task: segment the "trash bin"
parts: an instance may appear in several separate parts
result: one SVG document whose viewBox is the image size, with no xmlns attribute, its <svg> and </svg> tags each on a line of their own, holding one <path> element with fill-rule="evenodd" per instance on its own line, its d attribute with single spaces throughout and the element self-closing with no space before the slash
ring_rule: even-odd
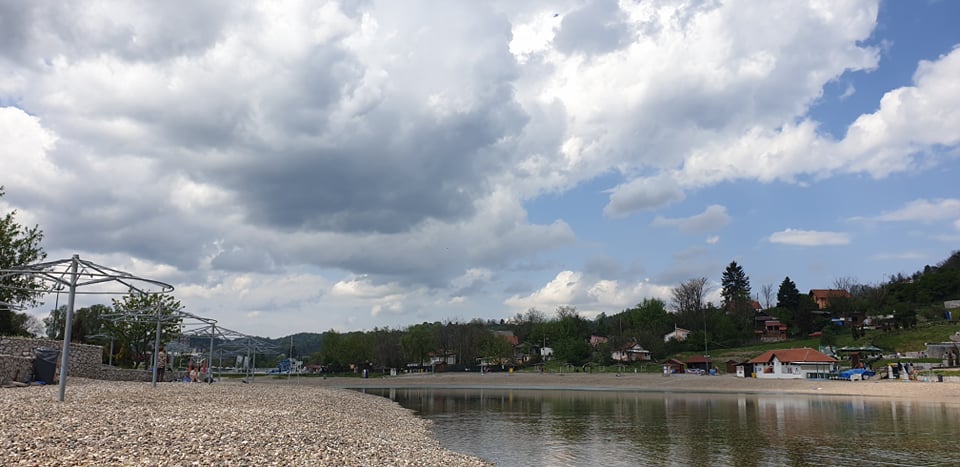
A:
<svg viewBox="0 0 960 467">
<path fill-rule="evenodd" d="M 57 361 L 60 355 L 60 350 L 52 348 L 37 348 L 35 351 L 35 357 L 33 367 L 36 382 L 40 381 L 46 384 L 54 384 L 56 371 Z"/>
<path fill-rule="evenodd" d="M 943 375 L 941 374 L 937 374 L 937 382 L 943 382 Z"/>
</svg>

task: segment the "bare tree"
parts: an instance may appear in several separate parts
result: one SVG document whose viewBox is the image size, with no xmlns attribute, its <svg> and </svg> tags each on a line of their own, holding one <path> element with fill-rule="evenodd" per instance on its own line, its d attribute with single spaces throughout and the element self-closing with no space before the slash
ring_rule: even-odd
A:
<svg viewBox="0 0 960 467">
<path fill-rule="evenodd" d="M 771 308 L 775 294 L 776 294 L 774 285 L 770 283 L 766 283 L 761 285 L 759 297 L 763 299 L 763 306 L 765 310 Z"/>
<path fill-rule="evenodd" d="M 531 306 L 525 314 L 524 319 L 532 323 L 541 323 L 546 321 L 546 315 L 541 311 Z"/>
<path fill-rule="evenodd" d="M 852 293 L 858 284 L 857 280 L 855 278 L 847 276 L 839 277 L 834 280 L 833 287 L 836 290 L 842 290 L 847 292 Z"/>
<path fill-rule="evenodd" d="M 672 289 L 672 305 L 679 313 L 698 312 L 704 308 L 706 295 L 710 290 L 705 277 L 701 277 L 684 281 L 679 286 Z"/>
</svg>

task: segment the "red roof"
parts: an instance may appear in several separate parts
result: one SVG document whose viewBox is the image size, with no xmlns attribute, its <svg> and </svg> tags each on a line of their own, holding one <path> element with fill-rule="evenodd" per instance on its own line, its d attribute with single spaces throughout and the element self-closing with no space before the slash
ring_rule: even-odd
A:
<svg viewBox="0 0 960 467">
<path fill-rule="evenodd" d="M 786 363 L 835 363 L 837 360 L 813 349 L 805 348 L 796 348 L 794 349 L 780 349 L 768 351 L 750 360 L 749 363 L 770 363 L 775 356 L 779 361 Z"/>
<path fill-rule="evenodd" d="M 811 296 L 816 299 L 828 299 L 831 297 L 840 297 L 851 298 L 851 294 L 845 290 L 839 289 L 813 289 L 809 292 Z"/>
</svg>

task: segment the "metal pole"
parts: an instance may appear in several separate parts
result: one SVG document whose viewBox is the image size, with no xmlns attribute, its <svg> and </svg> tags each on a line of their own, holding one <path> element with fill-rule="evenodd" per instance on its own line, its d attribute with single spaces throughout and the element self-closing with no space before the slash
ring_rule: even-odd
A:
<svg viewBox="0 0 960 467">
<path fill-rule="evenodd" d="M 67 311 L 66 315 L 61 360 L 61 366 L 59 384 L 59 401 L 64 401 L 65 397 L 65 392 L 68 370 L 69 355 L 73 316 L 78 278 L 79 260 L 79 256 L 75 254 L 72 258 L 68 274 L 70 279 Z"/>
<path fill-rule="evenodd" d="M 159 352 L 161 325 L 161 313 L 162 307 L 158 296 L 158 302 L 156 306 L 157 310 L 156 313 L 157 321 L 153 359 L 152 383 L 152 387 L 156 388 L 158 372 Z"/>
<path fill-rule="evenodd" d="M 207 383 L 212 382 L 212 370 L 214 346 L 215 325 L 211 325 L 209 330 L 210 334 L 210 347 L 207 368 Z"/>
</svg>

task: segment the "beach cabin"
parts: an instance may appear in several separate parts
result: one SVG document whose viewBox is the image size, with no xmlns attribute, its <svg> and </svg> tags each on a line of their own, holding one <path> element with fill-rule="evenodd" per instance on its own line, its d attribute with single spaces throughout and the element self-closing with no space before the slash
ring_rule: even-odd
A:
<svg viewBox="0 0 960 467">
<path fill-rule="evenodd" d="M 663 363 L 664 369 L 664 374 L 673 373 L 685 373 L 686 366 L 684 362 L 673 358 L 668 360 Z"/>
<path fill-rule="evenodd" d="M 688 372 L 695 372 L 701 374 L 707 374 L 713 366 L 712 358 L 700 355 L 696 355 L 689 358 L 684 362 L 687 366 Z"/>
<path fill-rule="evenodd" d="M 838 371 L 838 360 L 812 349 L 806 348 L 795 348 L 793 349 L 781 349 L 768 351 L 749 361 L 754 367 L 755 378 L 768 379 L 823 379 Z"/>
</svg>

